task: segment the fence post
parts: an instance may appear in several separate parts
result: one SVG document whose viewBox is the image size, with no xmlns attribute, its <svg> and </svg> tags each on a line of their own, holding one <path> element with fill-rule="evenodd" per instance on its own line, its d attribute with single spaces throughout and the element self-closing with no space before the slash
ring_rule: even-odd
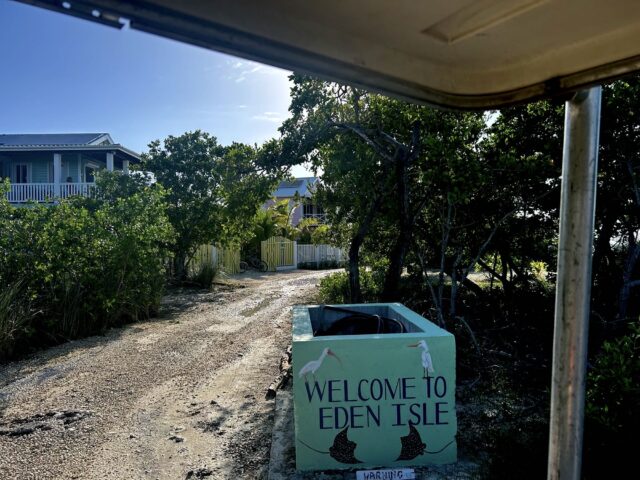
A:
<svg viewBox="0 0 640 480">
<path fill-rule="evenodd" d="M 297 241 L 294 241 L 293 244 L 293 262 L 294 268 L 298 269 L 298 250 Z"/>
<path fill-rule="evenodd" d="M 314 259 L 316 266 L 316 268 L 319 268 L 319 247 L 320 246 L 316 245 L 314 247 Z"/>
</svg>

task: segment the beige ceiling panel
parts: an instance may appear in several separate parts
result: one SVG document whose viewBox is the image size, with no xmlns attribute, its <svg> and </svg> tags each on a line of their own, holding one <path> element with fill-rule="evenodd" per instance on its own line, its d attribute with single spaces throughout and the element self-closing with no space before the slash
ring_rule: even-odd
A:
<svg viewBox="0 0 640 480">
<path fill-rule="evenodd" d="M 65 9 L 59 0 L 21 0 L 29 3 L 113 25 L 120 16 L 130 22 L 131 27 L 289 69 L 319 75 L 325 78 L 362 86 L 412 100 L 461 108 L 489 108 L 567 92 L 638 70 L 640 66 L 640 0 L 254 0 L 71 0 Z"/>
</svg>

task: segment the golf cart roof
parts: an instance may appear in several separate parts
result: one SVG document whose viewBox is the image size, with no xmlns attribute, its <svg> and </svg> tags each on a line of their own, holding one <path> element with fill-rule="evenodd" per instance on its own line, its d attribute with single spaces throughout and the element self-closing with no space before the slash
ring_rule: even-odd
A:
<svg viewBox="0 0 640 480">
<path fill-rule="evenodd" d="M 457 108 L 491 108 L 566 93 L 640 69 L 640 2 L 633 0 L 327 0 L 320 1 L 265 0 L 143 0 L 20 0 L 26 3 L 52 9 L 118 27 L 128 24 L 133 28 L 281 67 L 363 87 L 414 101 Z"/>
</svg>

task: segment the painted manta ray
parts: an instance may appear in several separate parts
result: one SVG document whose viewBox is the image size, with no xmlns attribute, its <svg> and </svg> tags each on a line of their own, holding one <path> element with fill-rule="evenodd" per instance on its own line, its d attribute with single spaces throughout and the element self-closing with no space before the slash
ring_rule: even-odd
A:
<svg viewBox="0 0 640 480">
<path fill-rule="evenodd" d="M 348 427 L 346 427 L 336 435 L 332 446 L 330 447 L 328 452 L 317 450 L 299 439 L 297 440 L 308 448 L 318 453 L 330 455 L 332 458 L 341 463 L 348 464 L 355 464 L 362 463 L 355 456 L 356 443 L 348 439 Z"/>
<path fill-rule="evenodd" d="M 410 427 L 409 435 L 401 437 L 402 450 L 399 456 L 395 461 L 411 460 L 426 453 L 429 454 L 436 454 L 441 452 L 453 443 L 453 440 L 437 451 L 430 451 L 426 450 L 426 445 L 423 441 L 417 429 L 412 425 Z"/>
</svg>

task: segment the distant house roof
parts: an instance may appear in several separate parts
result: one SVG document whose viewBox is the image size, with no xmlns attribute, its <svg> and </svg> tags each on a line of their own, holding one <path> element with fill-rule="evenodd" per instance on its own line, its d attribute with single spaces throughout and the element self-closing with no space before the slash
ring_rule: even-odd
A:
<svg viewBox="0 0 640 480">
<path fill-rule="evenodd" d="M 0 134 L 0 153 L 45 151 L 52 152 L 114 152 L 115 156 L 135 162 L 140 162 L 139 154 L 119 144 L 116 144 L 108 133 L 57 133 L 55 134 Z"/>
<path fill-rule="evenodd" d="M 313 187 L 318 182 L 318 178 L 314 177 L 303 177 L 301 178 L 296 178 L 292 181 L 282 181 L 274 193 L 274 197 L 279 198 L 293 198 L 297 192 L 300 197 L 311 197 L 313 193 Z"/>
<path fill-rule="evenodd" d="M 0 146 L 59 146 L 98 145 L 102 144 L 106 145 L 114 143 L 109 134 L 105 133 L 66 133 L 62 134 L 0 134 Z"/>
</svg>

